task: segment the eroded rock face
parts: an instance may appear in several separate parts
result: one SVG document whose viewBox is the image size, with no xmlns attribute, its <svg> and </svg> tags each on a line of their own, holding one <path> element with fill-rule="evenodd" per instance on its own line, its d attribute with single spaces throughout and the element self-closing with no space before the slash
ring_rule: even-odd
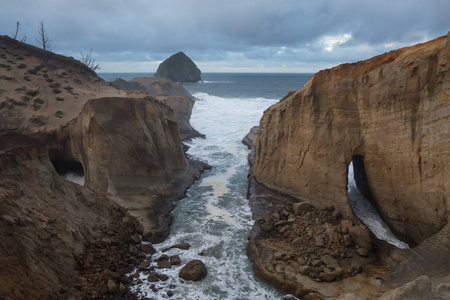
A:
<svg viewBox="0 0 450 300">
<path fill-rule="evenodd" d="M 418 243 L 442 229 L 448 223 L 450 180 L 450 96 L 450 57 L 449 38 L 445 36 L 427 43 L 397 50 L 358 63 L 344 64 L 329 70 L 319 71 L 299 92 L 291 92 L 278 103 L 269 108 L 261 119 L 258 138 L 256 144 L 256 158 L 253 173 L 257 181 L 271 188 L 322 207 L 333 204 L 345 215 L 352 215 L 346 190 L 348 165 L 355 154 L 363 157 L 368 182 L 377 205 L 384 218 L 395 232 Z"/>
<path fill-rule="evenodd" d="M 81 114 L 65 128 L 67 142 L 75 160 L 80 161 L 84 167 L 86 177 L 85 186 L 101 194 L 112 196 L 134 216 L 139 220 L 142 227 L 142 233 L 150 239 L 167 234 L 170 221 L 169 214 L 173 198 L 180 196 L 179 180 L 188 174 L 189 167 L 181 146 L 176 118 L 171 109 L 162 105 L 156 99 L 149 98 L 108 98 L 94 99 L 87 102 L 83 108 Z"/>
<path fill-rule="evenodd" d="M 137 77 L 130 80 L 130 83 L 138 83 L 143 87 L 145 91 L 173 109 L 177 119 L 181 141 L 195 137 L 205 137 L 191 126 L 190 121 L 193 107 L 195 103 L 194 98 L 182 85 L 181 83 L 174 82 L 168 79 L 149 77 Z"/>
</svg>

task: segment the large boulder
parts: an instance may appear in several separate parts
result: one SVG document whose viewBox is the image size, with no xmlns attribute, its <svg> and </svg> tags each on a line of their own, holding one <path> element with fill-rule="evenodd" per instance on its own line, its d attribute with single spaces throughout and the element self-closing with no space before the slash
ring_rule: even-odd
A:
<svg viewBox="0 0 450 300">
<path fill-rule="evenodd" d="M 201 72 L 192 60 L 182 52 L 180 52 L 173 55 L 161 63 L 158 68 L 156 74 L 155 72 L 154 77 L 161 78 L 165 78 L 170 79 L 175 82 L 197 82 L 201 80 Z"/>
<path fill-rule="evenodd" d="M 203 279 L 207 274 L 207 269 L 205 265 L 202 261 L 198 260 L 193 260 L 188 263 L 181 269 L 179 273 L 179 277 L 186 280 L 197 281 Z"/>
</svg>

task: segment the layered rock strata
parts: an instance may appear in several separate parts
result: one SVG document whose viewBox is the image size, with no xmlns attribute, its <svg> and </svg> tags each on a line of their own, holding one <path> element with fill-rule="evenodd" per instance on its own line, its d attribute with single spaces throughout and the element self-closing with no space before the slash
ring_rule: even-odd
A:
<svg viewBox="0 0 450 300">
<path fill-rule="evenodd" d="M 354 156 L 362 156 L 369 187 L 383 217 L 395 232 L 417 244 L 441 230 L 448 223 L 450 178 L 450 151 L 447 146 L 450 142 L 450 57 L 449 38 L 445 36 L 427 43 L 397 50 L 357 63 L 341 65 L 329 70 L 320 71 L 299 91 L 290 93 L 278 103 L 269 108 L 261 119 L 258 139 L 256 143 L 256 157 L 253 173 L 257 181 L 269 187 L 320 206 L 335 205 L 344 215 L 352 215 L 347 195 L 347 168 Z"/>
<path fill-rule="evenodd" d="M 390 52 L 359 63 L 341 65 L 329 70 L 320 71 L 299 91 L 291 91 L 278 103 L 266 110 L 261 120 L 254 147 L 255 159 L 250 176 L 249 197 L 253 215 L 257 221 L 250 236 L 248 254 L 257 275 L 284 291 L 307 299 L 336 298 L 343 294 L 353 292 L 354 297 L 375 299 L 388 290 L 422 275 L 430 276 L 433 286 L 447 283 L 450 272 L 450 264 L 446 258 L 450 254 L 449 215 L 450 153 L 447 146 L 450 141 L 450 37 L 445 36 L 426 43 Z M 360 264 L 363 272 L 350 278 L 335 277 L 340 281 L 325 283 L 319 272 L 317 279 L 301 272 L 306 265 L 299 266 L 298 257 L 304 262 L 302 248 L 309 246 L 302 236 L 310 231 L 319 244 L 326 242 L 322 233 L 314 231 L 317 221 L 309 220 L 312 229 L 296 231 L 300 222 L 294 217 L 292 225 L 285 224 L 279 229 L 270 216 L 299 201 L 308 201 L 318 210 L 326 210 L 333 206 L 343 217 L 358 226 L 359 220 L 353 214 L 347 194 L 347 176 L 349 163 L 353 160 L 355 167 L 355 176 L 358 187 L 374 202 L 382 216 L 395 233 L 417 247 L 407 250 L 396 249 L 371 235 L 377 260 Z M 320 252 L 321 247 L 316 242 L 316 248 L 305 256 L 321 258 L 328 256 Z M 293 250 L 275 261 L 275 254 L 286 250 Z M 298 266 L 286 268 L 293 256 Z M 352 260 L 367 253 L 360 249 L 358 255 L 352 255 Z M 303 241 L 300 246 L 294 243 L 296 237 Z M 250 135 L 247 141 L 255 140 Z M 279 267 L 279 261 L 286 266 Z M 337 270 L 328 268 L 331 273 Z M 301 220 L 308 221 L 303 215 Z"/>
</svg>

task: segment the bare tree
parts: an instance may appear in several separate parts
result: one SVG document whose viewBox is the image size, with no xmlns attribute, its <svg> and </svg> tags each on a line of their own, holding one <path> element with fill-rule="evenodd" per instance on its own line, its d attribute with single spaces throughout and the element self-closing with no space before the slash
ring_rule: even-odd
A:
<svg viewBox="0 0 450 300">
<path fill-rule="evenodd" d="M 18 39 L 17 38 L 18 33 L 20 28 L 20 24 L 21 26 L 20 22 L 16 22 L 16 31 L 13 37 L 14 40 Z"/>
<path fill-rule="evenodd" d="M 80 61 L 90 69 L 95 72 L 97 69 L 101 69 L 100 68 L 99 64 L 95 64 L 95 59 L 93 59 L 91 55 L 93 50 L 92 47 L 90 51 L 88 54 L 84 55 L 84 54 L 81 49 L 79 50 L 81 55 L 81 59 Z"/>
<path fill-rule="evenodd" d="M 21 27 L 21 23 L 20 22 L 16 22 L 16 29 L 15 33 L 13 37 L 13 39 L 17 40 L 18 33 Z M 27 38 L 27 37 L 25 34 L 24 36 L 21 40 L 21 42 L 25 42 Z"/>
<path fill-rule="evenodd" d="M 38 31 L 39 36 L 37 39 L 37 41 L 44 50 L 49 50 L 51 45 L 51 41 L 48 36 L 48 34 L 45 30 L 43 21 L 41 21 L 40 24 Z"/>
</svg>

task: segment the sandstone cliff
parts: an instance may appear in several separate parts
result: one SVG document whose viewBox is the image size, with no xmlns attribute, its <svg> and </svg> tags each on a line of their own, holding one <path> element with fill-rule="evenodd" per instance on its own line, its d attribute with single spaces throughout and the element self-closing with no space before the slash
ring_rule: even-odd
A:
<svg viewBox="0 0 450 300">
<path fill-rule="evenodd" d="M 143 87 L 145 91 L 174 110 L 180 133 L 181 140 L 187 140 L 196 137 L 205 137 L 191 126 L 190 121 L 193 107 L 195 103 L 194 98 L 183 86 L 181 83 L 172 81 L 168 79 L 149 77 L 135 77 L 128 82 L 133 83 L 138 83 Z"/>
<path fill-rule="evenodd" d="M 450 77 L 449 66 L 450 50 L 448 37 L 442 37 L 430 42 L 398 50 L 357 63 L 341 65 L 332 69 L 318 72 L 300 91 L 290 93 L 277 104 L 268 109 L 261 120 L 256 149 L 257 154 L 253 173 L 256 179 L 267 186 L 301 199 L 309 200 L 320 206 L 333 205 L 347 215 L 352 214 L 346 192 L 348 164 L 356 156 L 362 157 L 369 187 L 377 206 L 390 226 L 402 236 L 419 243 L 441 230 L 448 223 L 450 180 L 450 154 L 448 146 L 450 139 Z"/>
<path fill-rule="evenodd" d="M 138 262 L 139 254 L 133 244 L 128 247 L 128 236 L 137 230 L 146 239 L 154 242 L 163 241 L 169 232 L 170 214 L 174 201 L 184 196 L 185 189 L 199 176 L 205 165 L 186 158 L 183 152 L 176 116 L 171 108 L 145 93 L 126 93 L 111 86 L 78 61 L 51 53 L 6 37 L 0 37 L 0 202 L 0 223 L 3 242 L 0 248 L 0 298 L 13 299 L 61 299 L 78 298 L 96 288 L 103 294 L 111 270 L 106 270 L 88 255 L 89 249 L 97 249 L 98 258 L 109 256 L 119 258 L 118 253 L 124 248 L 126 261 L 119 263 L 111 259 L 112 268 L 117 271 Z M 56 170 L 69 170 L 74 166 L 85 175 L 84 187 L 70 182 L 58 175 Z M 92 265 L 94 272 L 102 273 L 97 281 L 81 281 L 79 270 Z M 113 240 L 120 230 L 125 241 Z M 118 286 L 120 276 L 112 274 Z"/>
<path fill-rule="evenodd" d="M 197 82 L 201 80 L 201 72 L 192 60 L 182 52 L 178 52 L 162 62 L 158 67 L 157 71 L 154 75 L 154 77 L 161 78 L 166 78 L 171 80 L 175 82 Z"/>
<path fill-rule="evenodd" d="M 387 290 L 423 275 L 429 276 L 433 285 L 449 283 L 450 263 L 447 258 L 450 253 L 449 216 L 450 162 L 450 42 L 450 34 L 426 43 L 393 51 L 362 62 L 341 65 L 329 70 L 320 71 L 299 91 L 291 91 L 278 103 L 266 110 L 261 120 L 254 148 L 255 160 L 250 176 L 249 199 L 256 222 L 250 236 L 248 253 L 256 274 L 280 289 L 300 297 L 335 298 L 344 293 L 355 292 L 351 297 L 376 298 Z M 324 283 L 337 269 L 323 260 L 323 250 L 330 251 L 334 258 L 350 257 L 351 265 L 362 263 L 360 257 L 370 256 L 374 254 L 357 248 L 358 255 L 339 254 L 340 248 L 336 245 L 346 239 L 335 238 L 334 231 L 345 234 L 348 221 L 358 227 L 360 222 L 353 214 L 347 194 L 348 165 L 352 160 L 355 166 L 355 177 L 358 187 L 374 202 L 382 216 L 397 235 L 410 243 L 413 248 L 406 250 L 396 249 L 372 236 L 376 260 L 362 264 L 362 274 L 346 279 L 341 271 L 337 277 L 340 281 Z M 299 219 L 287 209 L 299 200 L 308 201 L 323 214 L 336 207 L 336 219 L 324 222 L 322 217 L 312 221 L 310 228 L 299 229 Z M 306 250 L 308 258 L 318 256 L 316 264 L 303 257 Z M 307 246 L 312 234 L 320 239 Z M 275 217 L 282 216 L 285 211 L 284 219 L 277 222 Z M 424 293 L 430 293 L 429 285 L 424 288 Z M 311 216 L 307 212 L 300 220 Z M 339 212 L 343 219 L 338 223 Z M 292 232 L 296 232 L 297 238 L 292 237 Z"/>
</svg>

